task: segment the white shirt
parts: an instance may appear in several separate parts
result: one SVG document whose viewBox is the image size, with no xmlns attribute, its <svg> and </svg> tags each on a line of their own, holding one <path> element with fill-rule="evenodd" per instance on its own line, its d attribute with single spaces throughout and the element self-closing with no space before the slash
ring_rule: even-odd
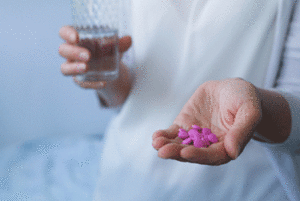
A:
<svg viewBox="0 0 300 201">
<path fill-rule="evenodd" d="M 152 135 L 156 130 L 168 128 L 197 87 L 209 80 L 218 80 L 233 77 L 241 77 L 251 82 L 257 86 L 262 86 L 269 60 L 273 42 L 274 30 L 274 22 L 277 10 L 277 1 L 259 0 L 248 0 L 244 1 L 232 0 L 225 1 L 219 0 L 164 1 L 158 0 L 132 0 L 132 32 L 136 62 L 136 68 L 137 79 L 133 90 L 117 118 L 113 120 L 106 134 L 106 141 L 101 162 L 100 174 L 95 200 L 252 200 L 287 200 L 286 194 L 271 165 L 261 144 L 251 141 L 238 159 L 225 165 L 214 167 L 160 159 L 152 146 Z"/>
</svg>

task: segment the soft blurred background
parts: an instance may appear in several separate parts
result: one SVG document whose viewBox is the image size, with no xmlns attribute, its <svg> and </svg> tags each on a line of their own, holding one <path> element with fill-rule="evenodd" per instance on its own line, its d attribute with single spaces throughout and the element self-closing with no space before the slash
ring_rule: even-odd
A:
<svg viewBox="0 0 300 201">
<path fill-rule="evenodd" d="M 101 109 L 94 91 L 81 89 L 72 82 L 72 78 L 63 76 L 60 71 L 60 65 L 65 61 L 58 53 L 58 47 L 63 42 L 59 37 L 58 33 L 61 26 L 71 24 L 71 9 L 69 0 L 0 0 L 0 7 L 0 200 L 91 200 L 95 185 L 102 145 L 101 139 L 108 123 L 117 111 Z"/>
</svg>

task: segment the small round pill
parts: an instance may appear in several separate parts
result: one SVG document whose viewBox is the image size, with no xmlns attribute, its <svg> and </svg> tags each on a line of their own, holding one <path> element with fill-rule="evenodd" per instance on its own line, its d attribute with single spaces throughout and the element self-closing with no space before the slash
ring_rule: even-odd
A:
<svg viewBox="0 0 300 201">
<path fill-rule="evenodd" d="M 199 137 L 201 137 L 201 133 L 196 129 L 191 129 L 188 133 L 189 137 L 193 140 L 195 140 Z"/>
<path fill-rule="evenodd" d="M 203 138 L 200 139 L 202 140 L 204 145 L 208 147 L 209 145 L 210 147 L 210 143 L 211 145 L 209 138 L 208 140 L 208 135 L 204 135 Z"/>
<path fill-rule="evenodd" d="M 183 129 L 180 128 L 179 130 L 178 137 L 184 140 L 185 139 L 189 137 L 188 132 Z"/>
<path fill-rule="evenodd" d="M 219 142 L 218 141 L 218 139 L 215 134 L 212 133 L 207 136 L 209 141 L 213 143 Z"/>
<path fill-rule="evenodd" d="M 182 143 L 183 144 L 189 145 L 193 145 L 198 148 L 203 148 L 208 147 L 212 144 L 218 142 L 218 139 L 216 135 L 211 132 L 211 129 L 207 128 L 202 128 L 196 125 L 192 125 L 192 129 L 191 129 L 188 131 L 185 130 L 181 128 L 179 129 L 178 136 L 179 137 L 183 140 Z"/>
<path fill-rule="evenodd" d="M 200 130 L 202 130 L 202 128 L 196 125 L 192 125 L 192 128 Z"/>
<path fill-rule="evenodd" d="M 202 140 L 200 138 L 196 138 L 198 139 L 194 140 L 194 146 L 198 148 L 202 148 L 206 147 Z"/>
<path fill-rule="evenodd" d="M 202 131 L 203 135 L 209 135 L 211 133 L 211 129 L 207 128 L 203 128 Z"/>
<path fill-rule="evenodd" d="M 193 142 L 191 138 L 186 138 L 188 139 L 183 140 L 182 144 L 184 144 L 188 145 L 192 143 Z"/>
</svg>

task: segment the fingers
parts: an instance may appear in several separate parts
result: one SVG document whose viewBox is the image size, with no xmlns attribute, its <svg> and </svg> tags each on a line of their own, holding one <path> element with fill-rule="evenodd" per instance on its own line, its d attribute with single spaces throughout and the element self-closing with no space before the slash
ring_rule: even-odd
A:
<svg viewBox="0 0 300 201">
<path fill-rule="evenodd" d="M 61 44 L 59 48 L 59 54 L 63 57 L 69 60 L 73 61 L 77 61 L 88 62 L 91 56 L 90 52 L 86 49 L 82 47 L 72 45 L 68 44 L 64 43 L 66 44 Z"/>
<path fill-rule="evenodd" d="M 228 156 L 224 146 L 223 142 L 218 143 L 214 144 L 207 148 L 197 148 L 191 145 L 184 145 L 175 141 L 175 140 L 166 139 L 166 138 L 161 137 L 156 139 L 156 145 L 161 145 L 161 148 L 158 149 L 158 155 L 160 158 L 167 159 L 174 159 L 179 161 L 208 165 L 219 165 L 224 164 L 230 161 L 231 159 L 232 158 Z"/>
<path fill-rule="evenodd" d="M 165 137 L 169 139 L 175 139 L 178 135 L 179 126 L 175 124 L 171 125 L 168 129 L 163 130 L 159 130 L 154 133 L 152 137 L 152 139 L 154 139 L 160 137 Z"/>
<path fill-rule="evenodd" d="M 224 140 L 224 146 L 229 156 L 233 159 L 235 159 L 240 155 L 244 148 L 251 138 L 253 134 L 254 130 L 260 119 L 261 115 L 260 111 L 250 104 L 244 104 L 239 110 L 236 115 L 234 123 L 232 127 L 229 131 Z"/>
<path fill-rule="evenodd" d="M 180 154 L 181 158 L 189 162 L 194 163 L 209 165 L 219 165 L 227 163 L 232 159 L 227 155 L 227 153 L 223 144 L 223 142 L 219 143 L 213 144 L 207 148 L 197 148 L 193 146 L 188 146 L 184 148 L 180 151 Z"/>
<path fill-rule="evenodd" d="M 71 75 L 75 76 L 73 75 L 83 74 L 88 71 L 88 67 L 86 63 L 76 62 L 72 62 L 68 61 L 64 63 L 61 66 L 61 71 L 64 75 L 69 76 L 67 75 Z"/>
<path fill-rule="evenodd" d="M 59 47 L 59 53 L 60 55 L 68 60 L 73 61 L 77 61 L 88 62 L 91 56 L 90 52 L 85 48 L 79 46 L 75 46 L 79 41 L 79 36 L 77 32 L 74 27 L 69 26 L 65 26 L 60 29 L 59 34 L 60 35 L 62 39 L 63 39 L 68 43 L 61 44 Z"/>
<path fill-rule="evenodd" d="M 87 89 L 95 89 L 97 90 L 102 89 L 106 87 L 107 83 L 106 81 L 92 82 L 81 82 L 76 79 L 76 77 L 73 77 L 74 82 L 80 86 L 81 87 Z"/>
<path fill-rule="evenodd" d="M 77 32 L 74 27 L 68 26 L 64 26 L 60 29 L 59 33 L 60 37 L 68 43 L 71 44 L 77 44 L 79 41 L 79 37 Z"/>
<path fill-rule="evenodd" d="M 165 145 L 172 143 L 174 143 L 181 144 L 182 140 L 179 138 L 178 137 L 174 139 L 171 139 L 166 137 L 160 136 L 162 137 L 155 137 L 157 138 L 153 139 L 152 146 L 157 150 L 158 150 Z"/>
<path fill-rule="evenodd" d="M 165 145 L 171 143 L 171 140 L 167 138 L 163 137 L 158 137 L 154 139 L 153 140 L 152 144 L 153 148 L 156 148 L 154 149 L 158 150 Z"/>
<path fill-rule="evenodd" d="M 89 67 L 89 62 L 92 56 L 90 51 L 89 51 L 88 47 L 84 48 L 79 45 L 79 37 L 78 33 L 75 28 L 69 26 L 65 26 L 60 29 L 59 34 L 62 39 L 66 41 L 66 43 L 59 45 L 59 54 L 63 57 L 67 59 L 67 61 L 61 65 L 61 71 L 64 75 L 69 76 L 74 76 L 78 75 L 86 73 L 90 70 Z M 100 89 L 105 88 L 107 84 L 105 81 L 93 82 L 80 82 L 74 77 L 74 82 L 83 88 L 90 89 Z M 123 36 L 119 41 L 119 51 L 122 53 L 126 51 L 131 47 L 132 41 L 130 36 Z M 95 44 L 92 41 L 91 44 Z"/>
<path fill-rule="evenodd" d="M 176 143 L 170 143 L 164 146 L 160 149 L 159 148 L 158 155 L 159 157 L 165 159 L 174 159 L 183 162 L 188 162 L 188 161 L 181 157 L 180 153 L 183 148 L 187 146 L 188 145 L 184 145 Z"/>
<path fill-rule="evenodd" d="M 121 38 L 120 37 L 119 44 L 119 52 L 123 53 L 124 52 L 125 52 L 130 48 L 132 44 L 132 40 L 130 36 L 125 36 Z"/>
<path fill-rule="evenodd" d="M 71 44 L 77 44 L 79 41 L 79 37 L 78 33 L 74 27 L 70 26 L 64 26 L 60 29 L 59 33 L 60 37 L 68 43 Z M 119 44 L 119 50 L 120 52 L 124 52 L 128 50 L 131 47 L 132 43 L 132 38 L 129 36 L 125 36 L 121 38 L 120 37 Z"/>
<path fill-rule="evenodd" d="M 153 141 L 152 145 L 158 152 L 158 157 L 165 159 L 174 159 L 183 162 L 188 162 L 201 164 L 212 165 L 218 165 L 226 163 L 232 159 L 228 155 L 226 150 L 224 146 L 224 142 L 221 141 L 217 143 L 213 144 L 207 148 L 197 148 L 192 145 L 187 145 L 181 144 L 182 140 L 178 137 L 178 133 L 179 125 L 174 124 L 165 130 L 160 130 L 156 131 L 153 135 Z"/>
<path fill-rule="evenodd" d="M 180 156 L 180 150 L 185 146 L 187 145 L 181 145 L 182 140 L 178 137 L 178 132 L 179 126 L 174 124 L 168 128 L 168 129 L 156 131 L 152 136 L 153 140 L 152 146 L 157 150 L 158 150 L 158 156 L 165 159 L 173 159 L 181 161 L 185 161 Z"/>
</svg>

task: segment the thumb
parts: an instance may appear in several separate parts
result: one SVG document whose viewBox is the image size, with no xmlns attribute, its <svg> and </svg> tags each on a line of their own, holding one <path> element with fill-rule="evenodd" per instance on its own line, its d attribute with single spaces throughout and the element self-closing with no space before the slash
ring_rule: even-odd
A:
<svg viewBox="0 0 300 201">
<path fill-rule="evenodd" d="M 240 107 L 235 117 L 234 122 L 232 126 L 225 137 L 224 142 L 225 149 L 227 153 L 232 159 L 236 159 L 241 153 L 245 147 L 252 137 L 254 131 L 261 118 L 261 114 L 260 110 L 251 105 L 245 103 L 245 104 Z"/>
<path fill-rule="evenodd" d="M 119 50 L 121 53 L 125 52 L 130 48 L 132 44 L 132 40 L 130 36 L 125 36 L 119 39 Z"/>
</svg>

